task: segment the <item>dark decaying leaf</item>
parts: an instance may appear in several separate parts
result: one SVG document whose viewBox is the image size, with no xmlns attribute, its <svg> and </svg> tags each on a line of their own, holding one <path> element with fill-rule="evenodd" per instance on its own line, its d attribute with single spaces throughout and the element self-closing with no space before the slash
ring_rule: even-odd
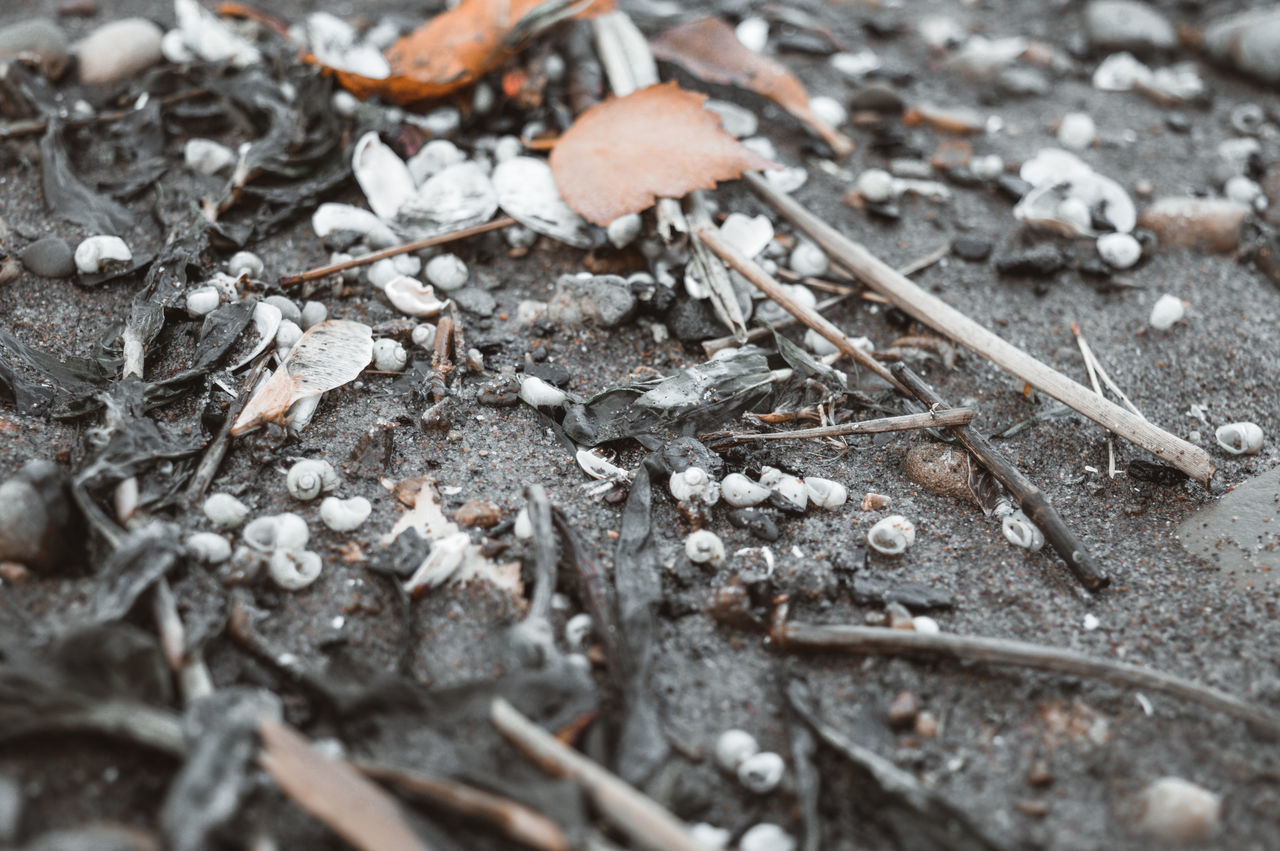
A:
<svg viewBox="0 0 1280 851">
<path fill-rule="evenodd" d="M 76 280 L 77 284 L 87 287 L 94 287 L 115 280 L 136 274 L 150 267 L 156 256 L 154 252 L 135 252 L 134 257 L 126 263 L 110 266 L 97 273 L 81 273 L 77 275 Z"/>
<path fill-rule="evenodd" d="M 164 379 L 156 380 L 149 389 L 149 398 L 160 398 L 162 390 L 176 387 L 207 375 L 224 359 L 234 343 L 252 320 L 253 305 L 245 301 L 221 306 L 205 317 L 198 336 L 196 360 L 190 367 Z"/>
<path fill-rule="evenodd" d="M 994 511 L 1000 501 L 1002 493 L 1001 485 L 994 475 L 971 454 L 967 454 L 967 486 L 975 501 L 988 516 Z"/>
<path fill-rule="evenodd" d="M 819 361 L 801 347 L 774 329 L 773 333 L 774 341 L 780 356 L 800 376 L 817 379 L 833 394 L 842 394 L 848 389 L 845 374 Z"/>
<path fill-rule="evenodd" d="M 1165 487 L 1177 487 L 1186 481 L 1188 477 L 1185 473 L 1168 465 L 1137 459 L 1133 459 L 1127 464 L 1126 473 L 1131 478 Z"/>
<path fill-rule="evenodd" d="M 595 631 L 604 649 L 607 672 L 616 685 L 620 685 L 620 657 L 617 646 L 618 634 L 611 597 L 599 567 L 591 557 L 585 543 L 560 509 L 553 505 L 552 518 L 564 551 L 564 557 L 576 570 L 579 581 L 579 595 L 595 626 Z"/>
<path fill-rule="evenodd" d="M 132 226 L 133 218 L 128 210 L 109 198 L 93 191 L 77 177 L 73 170 L 62 136 L 62 121 L 55 117 L 49 117 L 46 131 L 40 144 L 42 185 L 45 201 L 50 210 L 65 220 L 82 225 L 99 233 L 120 234 Z"/>
<path fill-rule="evenodd" d="M 150 525 L 126 535 L 108 559 L 98 575 L 99 580 L 94 602 L 94 617 L 99 623 L 123 618 L 142 594 L 177 565 L 183 554 L 180 532 L 173 525 L 154 520 Z"/>
<path fill-rule="evenodd" d="M 9 331 L 0 329 L 0 388 L 21 414 L 70 418 L 100 407 L 94 398 L 109 383 L 110 377 L 95 361 L 75 357 L 59 358 L 50 353 L 21 341 Z"/>
</svg>

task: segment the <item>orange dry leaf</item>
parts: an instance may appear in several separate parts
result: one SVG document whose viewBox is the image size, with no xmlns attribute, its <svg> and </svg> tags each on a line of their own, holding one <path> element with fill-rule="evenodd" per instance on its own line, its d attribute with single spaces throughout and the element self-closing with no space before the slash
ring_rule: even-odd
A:
<svg viewBox="0 0 1280 851">
<path fill-rule="evenodd" d="M 464 0 L 459 5 L 432 18 L 428 23 L 392 44 L 384 54 L 390 66 L 390 75 L 383 80 L 333 68 L 339 83 L 360 99 L 377 96 L 399 104 L 409 104 L 439 98 L 472 84 L 516 53 L 529 37 L 570 16 L 587 18 L 612 10 L 616 0 Z"/>
<path fill-rule="evenodd" d="M 693 190 L 714 188 L 717 181 L 737 178 L 746 170 L 777 167 L 740 143 L 721 127 L 719 116 L 702 107 L 708 96 L 681 89 L 672 81 L 603 102 L 584 112 L 555 145 L 549 162 L 562 197 L 572 209 L 591 222 L 603 226 L 622 215 L 647 209 L 660 197 L 680 198 Z"/>
<path fill-rule="evenodd" d="M 739 86 L 773 100 L 808 126 L 833 148 L 839 157 L 845 156 L 854 150 L 854 142 L 816 116 L 810 108 L 809 97 L 802 83 L 780 63 L 750 50 L 741 43 L 730 26 L 719 18 L 707 17 L 671 28 L 651 43 L 654 55 L 659 59 L 676 63 L 708 82 Z"/>
</svg>

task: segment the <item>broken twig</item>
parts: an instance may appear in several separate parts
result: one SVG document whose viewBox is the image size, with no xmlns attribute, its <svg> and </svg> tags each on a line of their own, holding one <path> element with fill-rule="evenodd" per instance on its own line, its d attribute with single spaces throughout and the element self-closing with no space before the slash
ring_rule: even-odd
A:
<svg viewBox="0 0 1280 851">
<path fill-rule="evenodd" d="M 1124 438 L 1162 458 L 1207 487 L 1216 469 L 1207 452 L 1161 429 L 1105 399 L 1003 339 L 906 278 L 787 195 L 776 190 L 758 173 L 745 173 L 743 178 L 753 190 L 822 248 L 831 257 L 910 316 L 953 339 Z"/>
<path fill-rule="evenodd" d="M 1046 538 L 1084 587 L 1092 592 L 1109 585 L 1109 579 L 1096 564 L 1085 546 L 1073 533 L 1045 495 L 1019 470 L 999 453 L 984 436 L 967 426 L 952 427 L 952 432 L 960 442 L 1018 501 L 1024 513 L 1044 534 Z M 915 397 L 932 409 L 947 409 L 947 405 L 926 382 L 903 364 L 893 366 L 893 372 Z"/>
<path fill-rule="evenodd" d="M 247 376 L 241 393 L 229 405 L 224 423 L 215 437 L 207 447 L 186 489 L 185 496 L 189 504 L 193 505 L 201 500 L 210 483 L 216 474 L 228 448 L 231 429 L 252 396 L 267 361 L 274 355 L 274 351 L 269 350 L 260 356 Z"/>
<path fill-rule="evenodd" d="M 640 847 L 654 851 L 707 851 L 707 847 L 696 839 L 676 816 L 601 766 L 562 743 L 528 719 L 506 701 L 500 698 L 492 703 L 490 717 L 496 728 L 545 771 L 570 778 L 583 787 L 599 809 Z"/>
<path fill-rule="evenodd" d="M 964 426 L 973 420 L 975 412 L 967 407 L 941 411 L 936 411 L 796 430 L 775 432 L 744 432 L 701 435 L 701 439 L 717 450 L 758 440 L 774 440 L 820 438 L 932 428 Z"/>
<path fill-rule="evenodd" d="M 467 238 L 514 225 L 517 221 L 510 217 L 504 216 L 494 220 L 470 227 L 428 237 L 388 248 L 360 257 L 311 269 L 294 275 L 280 276 L 279 283 L 282 287 L 286 287 L 321 278 L 353 268 L 371 264 L 380 260 Z"/>
</svg>

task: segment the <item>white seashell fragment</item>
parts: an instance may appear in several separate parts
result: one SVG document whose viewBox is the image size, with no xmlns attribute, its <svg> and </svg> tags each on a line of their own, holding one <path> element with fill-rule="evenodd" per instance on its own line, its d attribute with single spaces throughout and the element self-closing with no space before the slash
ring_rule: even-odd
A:
<svg viewBox="0 0 1280 851">
<path fill-rule="evenodd" d="M 290 432 L 298 434 L 308 426 L 317 410 L 323 394 L 319 394 L 298 400 L 288 408 L 285 417 Z"/>
<path fill-rule="evenodd" d="M 251 278 L 257 278 L 261 276 L 265 268 L 262 259 L 257 255 L 248 251 L 240 251 L 233 255 L 227 263 L 227 273 L 236 278 L 246 275 Z"/>
<path fill-rule="evenodd" d="M 736 773 L 743 761 L 759 752 L 759 746 L 754 736 L 744 730 L 736 729 L 729 729 L 720 734 L 716 741 L 714 748 L 714 755 L 717 763 L 724 771 Z"/>
<path fill-rule="evenodd" d="M 395 246 L 400 241 L 390 227 L 371 212 L 352 205 L 335 203 L 324 203 L 318 207 L 312 218 L 312 227 L 317 236 L 323 238 L 333 233 L 346 231 L 360 234 L 366 243 L 376 248 Z"/>
<path fill-rule="evenodd" d="M 307 17 L 305 25 L 305 42 L 311 53 L 325 66 L 355 73 L 368 78 L 383 79 L 390 75 L 390 65 L 376 45 L 359 39 L 356 29 L 341 19 L 327 12 L 316 12 Z"/>
<path fill-rule="evenodd" d="M 833 127 L 840 127 L 848 118 L 847 110 L 837 99 L 827 96 L 815 96 L 810 99 L 810 108 L 820 120 Z"/>
<path fill-rule="evenodd" d="M 132 252 L 120 237 L 109 235 L 99 235 L 87 238 L 78 245 L 74 255 L 74 260 L 78 271 L 84 274 L 93 274 L 102 270 L 104 265 L 114 262 L 126 263 L 132 259 Z"/>
<path fill-rule="evenodd" d="M 593 242 L 591 229 L 587 222 L 570 209 L 561 197 L 547 161 L 522 155 L 499 163 L 493 173 L 492 179 L 500 208 L 529 229 L 579 248 L 590 248 Z"/>
<path fill-rule="evenodd" d="M 533 534 L 531 520 L 528 513 L 527 507 L 522 507 L 517 514 L 513 526 L 513 533 L 517 539 L 524 540 L 530 540 Z"/>
<path fill-rule="evenodd" d="M 187 537 L 184 543 L 187 554 L 204 564 L 213 565 L 221 564 L 229 559 L 231 555 L 231 545 L 223 535 L 210 532 L 197 532 Z"/>
<path fill-rule="evenodd" d="M 452 142 L 446 139 L 432 139 L 407 161 L 407 166 L 416 183 L 420 185 L 426 180 L 448 167 L 465 161 L 466 155 Z"/>
<path fill-rule="evenodd" d="M 809 492 L 804 482 L 796 476 L 784 474 L 775 481 L 768 485 L 771 490 L 799 510 L 803 510 L 807 507 L 809 499 Z"/>
<path fill-rule="evenodd" d="M 261 54 L 252 44 L 238 35 L 219 18 L 205 9 L 195 0 L 174 0 L 174 10 L 178 28 L 182 34 L 185 45 L 194 55 L 208 62 L 229 62 L 234 68 L 244 68 L 261 61 Z"/>
<path fill-rule="evenodd" d="M 320 506 L 320 517 L 327 527 L 336 532 L 348 532 L 354 530 L 364 523 L 371 514 L 372 508 L 370 501 L 363 497 L 358 496 L 343 500 L 333 497 L 325 497 Z"/>
<path fill-rule="evenodd" d="M 604 459 L 595 450 L 579 448 L 576 453 L 575 457 L 581 468 L 591 477 L 599 480 L 628 481 L 633 477 L 630 472 Z"/>
<path fill-rule="evenodd" d="M 1027 549 L 1032 552 L 1038 551 L 1043 547 L 1045 540 L 1043 533 L 1021 510 L 1016 510 L 1005 516 L 1002 521 L 1002 531 L 1007 540 L 1013 545 Z"/>
<path fill-rule="evenodd" d="M 203 505 L 203 512 L 212 523 L 219 528 L 232 528 L 242 524 L 249 514 L 248 507 L 231 495 L 224 493 L 214 493 L 207 497 Z"/>
<path fill-rule="evenodd" d="M 338 478 L 335 470 L 329 462 L 318 459 L 305 459 L 295 463 L 288 472 L 286 478 L 286 488 L 294 498 L 305 501 L 313 500 L 325 492 L 329 492 L 337 488 Z"/>
<path fill-rule="evenodd" d="M 791 253 L 789 259 L 789 266 L 794 273 L 803 277 L 823 275 L 829 267 L 829 261 L 826 254 L 815 244 L 807 240 L 800 240 Z"/>
<path fill-rule="evenodd" d="M 195 319 L 209 314 L 219 306 L 222 297 L 216 287 L 206 286 L 195 289 L 187 295 L 185 303 L 187 314 Z"/>
<path fill-rule="evenodd" d="M 767 794 L 778 786 L 785 774 L 785 763 L 782 757 L 775 752 L 763 751 L 746 758 L 739 766 L 736 773 L 740 783 L 748 790 L 756 794 Z"/>
<path fill-rule="evenodd" d="M 1264 441 L 1264 434 L 1260 426 L 1252 422 L 1245 421 L 1227 424 L 1216 429 L 1215 436 L 1219 445 L 1232 454 L 1236 455 L 1245 454 L 1255 454 L 1259 452 Z"/>
<path fill-rule="evenodd" d="M 927 616 L 916 616 L 911 619 L 913 628 L 916 631 L 925 634 L 938 634 L 942 631 L 936 620 Z"/>
<path fill-rule="evenodd" d="M 518 397 L 533 407 L 553 407 L 561 405 L 568 399 L 567 393 L 539 377 L 525 375 L 520 377 L 521 385 Z"/>
<path fill-rule="evenodd" d="M 815 506 L 829 510 L 837 508 L 845 504 L 848 497 L 848 492 L 846 487 L 840 483 L 829 479 L 818 477 L 805 477 L 803 481 L 808 492 L 808 498 Z"/>
<path fill-rule="evenodd" d="M 374 341 L 373 362 L 375 370 L 390 372 L 398 372 L 404 369 L 408 360 L 408 356 L 404 346 L 396 340 L 384 338 Z"/>
<path fill-rule="evenodd" d="M 310 551 L 277 550 L 271 554 L 268 570 L 271 578 L 278 586 L 286 590 L 295 591 L 307 587 L 318 579 L 322 569 L 322 560 L 317 553 Z"/>
<path fill-rule="evenodd" d="M 408 235 L 419 238 L 484 222 L 491 218 L 498 208 L 498 195 L 490 178 L 476 162 L 465 161 L 447 167 L 425 181 L 401 209 L 395 224 Z"/>
<path fill-rule="evenodd" d="M 913 523 L 901 515 L 890 515 L 877 522 L 868 532 L 867 537 L 869 545 L 878 552 L 887 555 L 899 555 L 914 543 L 917 534 Z"/>
<path fill-rule="evenodd" d="M 256 359 L 274 341 L 283 320 L 282 312 L 275 306 L 264 301 L 260 301 L 255 304 L 252 320 L 258 339 L 253 348 L 232 367 L 233 371 L 237 370 Z"/>
<path fill-rule="evenodd" d="M 442 254 L 431 259 L 426 265 L 426 277 L 430 284 L 444 291 L 451 291 L 461 288 L 466 284 L 468 277 L 468 269 L 465 263 L 454 254 Z"/>
<path fill-rule="evenodd" d="M 1139 800 L 1142 811 L 1137 824 L 1140 831 L 1164 843 L 1182 845 L 1202 843 L 1212 838 L 1217 831 L 1221 813 L 1221 797 L 1199 785 L 1179 777 L 1165 776 L 1151 783 L 1140 793 Z"/>
<path fill-rule="evenodd" d="M 771 492 L 768 488 L 751 481 L 748 477 L 740 473 L 733 473 L 726 476 L 721 483 L 721 492 L 725 502 L 734 507 L 748 507 L 757 505 L 768 499 Z"/>
<path fill-rule="evenodd" d="M 977 177 L 984 180 L 993 180 L 999 177 L 1004 173 L 1005 163 L 999 155 L 991 154 L 974 157 L 970 163 L 970 168 Z"/>
<path fill-rule="evenodd" d="M 213 140 L 204 138 L 191 138 L 184 144 L 183 153 L 185 167 L 207 175 L 213 175 L 233 165 L 237 160 L 237 155 L 232 149 Z"/>
<path fill-rule="evenodd" d="M 1061 119 L 1057 133 L 1057 138 L 1060 144 L 1071 150 L 1084 150 L 1092 144 L 1097 134 L 1097 129 L 1094 121 L 1088 114 L 1080 112 L 1073 112 L 1067 114 Z"/>
<path fill-rule="evenodd" d="M 1128 269 L 1135 265 L 1141 257 L 1142 251 L 1141 244 L 1131 235 L 1127 233 L 1109 233 L 1098 238 L 1096 245 L 1099 256 L 1111 267 L 1117 269 Z"/>
<path fill-rule="evenodd" d="M 381 141 L 376 131 L 369 131 L 358 141 L 353 152 L 352 167 L 354 175 L 375 215 L 384 220 L 391 220 L 414 194 L 415 183 L 409 169 L 396 153 Z"/>
<path fill-rule="evenodd" d="M 720 228 L 721 236 L 747 257 L 753 258 L 760 254 L 774 238 L 774 228 L 769 218 L 763 214 L 752 217 L 736 212 L 730 214 Z"/>
<path fill-rule="evenodd" d="M 1154 303 L 1149 319 L 1149 324 L 1158 330 L 1167 331 L 1184 318 L 1185 312 L 1185 306 L 1181 300 L 1171 294 L 1164 294 Z"/>
<path fill-rule="evenodd" d="M 459 531 L 435 540 L 429 554 L 405 583 L 406 588 L 436 587 L 448 580 L 463 566 L 467 559 L 467 551 L 471 544 L 469 535 L 465 532 Z"/>
<path fill-rule="evenodd" d="M 570 618 L 565 625 L 565 643 L 572 650 L 580 650 L 585 648 L 594 628 L 594 621 L 590 614 L 580 613 Z"/>
<path fill-rule="evenodd" d="M 690 561 L 697 564 L 707 564 L 713 567 L 719 567 L 724 564 L 726 557 L 726 550 L 720 538 L 712 532 L 705 530 L 700 530 L 693 533 L 686 539 L 685 552 Z"/>
<path fill-rule="evenodd" d="M 720 496 L 719 484 L 704 470 L 698 467 L 690 467 L 683 471 L 672 473 L 669 480 L 669 489 L 678 502 L 698 502 L 709 506 L 718 501 Z"/>
<path fill-rule="evenodd" d="M 629 213 L 614 219 L 607 227 L 606 232 L 608 240 L 617 248 L 623 248 L 632 242 L 639 236 L 642 226 L 641 216 L 637 213 Z"/>
<path fill-rule="evenodd" d="M 413 278 L 401 275 L 389 281 L 383 291 L 391 305 L 405 315 L 419 317 L 432 317 L 438 315 L 448 303 L 437 298 L 432 287 L 425 285 Z"/>
</svg>

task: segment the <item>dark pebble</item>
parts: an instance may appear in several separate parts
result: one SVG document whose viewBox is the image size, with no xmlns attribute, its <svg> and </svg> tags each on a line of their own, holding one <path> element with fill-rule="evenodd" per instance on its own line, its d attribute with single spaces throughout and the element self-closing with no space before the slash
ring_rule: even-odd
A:
<svg viewBox="0 0 1280 851">
<path fill-rule="evenodd" d="M 73 252 L 68 243 L 59 237 L 50 236 L 41 239 L 24 248 L 20 254 L 21 259 L 28 270 L 37 276 L 49 278 L 66 278 L 74 274 L 76 270 Z"/>
<path fill-rule="evenodd" d="M 78 560 L 77 548 L 82 539 L 82 518 L 71 496 L 67 475 L 54 462 L 46 460 L 28 461 L 11 479 L 0 485 L 0 561 L 15 561 L 35 571 L 63 569 Z"/>
<path fill-rule="evenodd" d="M 1061 270 L 1066 264 L 1066 260 L 1061 249 L 1054 245 L 1045 243 L 1033 246 L 1026 250 L 997 259 L 996 264 L 997 271 L 1003 275 L 1030 277 L 1048 277 Z"/>
<path fill-rule="evenodd" d="M 629 283 L 630 290 L 635 299 L 639 312 L 645 314 L 660 314 L 666 312 L 675 301 L 676 293 L 673 287 L 654 281 L 637 280 Z"/>
<path fill-rule="evenodd" d="M 865 206 L 868 213 L 877 218 L 892 221 L 896 221 L 900 219 L 902 214 L 901 209 L 897 204 L 891 203 L 875 204 L 868 202 Z"/>
<path fill-rule="evenodd" d="M 1181 134 L 1185 134 L 1189 133 L 1192 127 L 1191 119 L 1184 113 L 1180 112 L 1170 112 L 1165 117 L 1165 124 L 1173 132 Z"/>
<path fill-rule="evenodd" d="M 937 609 L 951 609 L 954 605 L 954 596 L 948 590 L 913 582 L 890 583 L 889 581 L 872 577 L 857 576 L 853 578 L 850 589 L 853 600 L 860 605 L 879 606 L 896 603 L 901 605 L 912 611 L 925 611 Z"/>
<path fill-rule="evenodd" d="M 486 384 L 480 388 L 477 399 L 481 404 L 492 407 L 506 407 L 513 406 L 518 403 L 519 383 L 514 376 L 502 376 Z"/>
<path fill-rule="evenodd" d="M 996 185 L 1000 192 L 1013 201 L 1019 201 L 1033 188 L 1030 183 L 1014 175 L 1003 175 L 996 179 Z"/>
<path fill-rule="evenodd" d="M 695 438 L 684 436 L 672 440 L 662 448 L 661 461 L 667 473 L 683 472 L 691 467 L 699 467 L 717 479 L 724 463 L 719 455 L 712 452 L 702 443 Z"/>
<path fill-rule="evenodd" d="M 801 53 L 816 56 L 827 56 L 834 52 L 834 47 L 829 39 L 816 33 L 796 29 L 784 26 L 773 41 L 778 51 L 783 52 Z"/>
<path fill-rule="evenodd" d="M 1097 279 L 1106 279 L 1110 278 L 1113 271 L 1112 268 L 1099 258 L 1091 257 L 1080 262 L 1078 266 L 1078 270 L 1081 275 L 1088 278 Z"/>
<path fill-rule="evenodd" d="M 557 363 L 534 363 L 525 366 L 524 373 L 529 376 L 538 378 L 560 388 L 566 387 L 571 379 L 571 375 L 567 368 Z"/>
<path fill-rule="evenodd" d="M 780 531 L 776 522 L 768 512 L 754 508 L 741 508 L 729 512 L 728 519 L 734 527 L 746 530 L 760 539 L 771 542 L 776 541 L 780 536 Z"/>
<path fill-rule="evenodd" d="M 682 342 L 699 342 L 725 335 L 727 331 L 724 325 L 720 322 L 707 302 L 686 297 L 677 299 L 666 315 L 665 321 L 672 335 Z"/>
<path fill-rule="evenodd" d="M 992 252 L 993 244 L 990 240 L 976 237 L 962 236 L 954 240 L 951 247 L 952 254 L 964 260 L 972 262 L 981 262 L 986 260 Z"/>
<path fill-rule="evenodd" d="M 850 112 L 871 112 L 889 115 L 899 115 L 904 111 L 905 104 L 900 94 L 892 88 L 882 85 L 869 85 L 856 90 L 849 99 L 848 104 Z"/>
</svg>

